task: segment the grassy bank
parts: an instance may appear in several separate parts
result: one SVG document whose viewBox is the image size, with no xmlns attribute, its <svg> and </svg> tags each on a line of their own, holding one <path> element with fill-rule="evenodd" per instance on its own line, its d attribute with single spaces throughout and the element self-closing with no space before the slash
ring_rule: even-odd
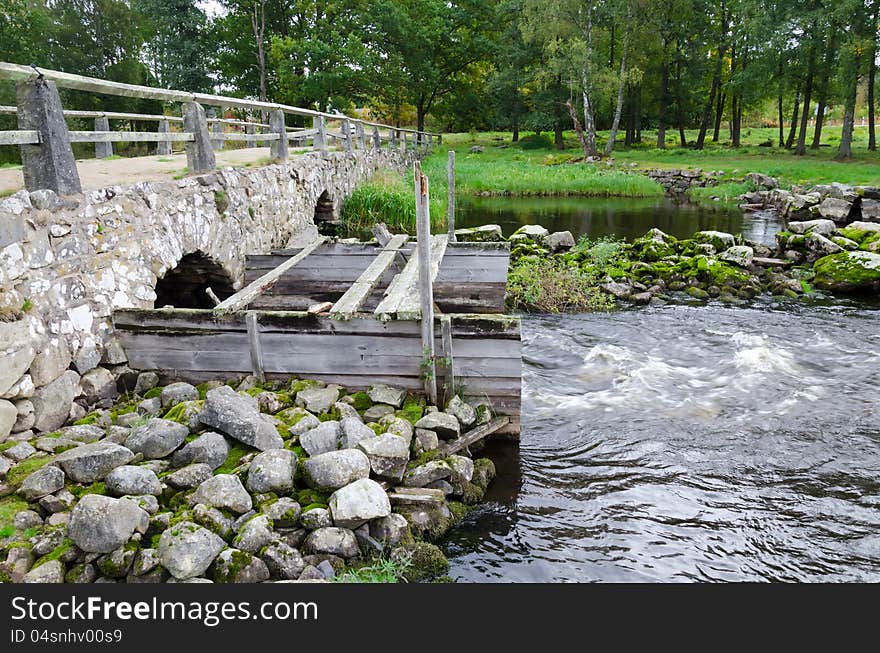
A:
<svg viewBox="0 0 880 653">
<path fill-rule="evenodd" d="M 372 225 L 378 222 L 384 222 L 393 233 L 414 232 L 415 224 L 415 212 L 414 189 L 410 174 L 402 175 L 391 172 L 382 172 L 374 175 L 368 182 L 360 184 L 344 203 L 341 215 L 341 220 L 347 233 L 361 237 L 367 237 Z M 430 211 L 433 228 L 441 228 L 445 223 L 446 195 L 432 190 Z"/>
</svg>

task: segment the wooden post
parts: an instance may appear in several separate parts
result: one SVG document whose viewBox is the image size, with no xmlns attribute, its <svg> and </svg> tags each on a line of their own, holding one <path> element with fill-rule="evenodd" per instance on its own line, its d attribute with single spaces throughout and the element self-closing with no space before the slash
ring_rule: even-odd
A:
<svg viewBox="0 0 880 653">
<path fill-rule="evenodd" d="M 448 154 L 447 171 L 447 183 L 448 187 L 447 206 L 447 226 L 449 241 L 456 242 L 455 229 L 455 154 L 454 150 L 449 150 Z"/>
<path fill-rule="evenodd" d="M 352 143 L 351 124 L 348 118 L 343 118 L 341 126 L 341 131 L 344 137 L 343 142 L 344 149 L 346 153 L 352 153 L 353 148 Z"/>
<path fill-rule="evenodd" d="M 419 161 L 414 164 L 414 176 L 416 207 L 417 244 L 419 257 L 419 288 L 421 308 L 421 331 L 423 355 L 422 373 L 424 378 L 426 396 L 431 404 L 437 405 L 437 388 L 434 334 L 433 293 L 431 267 L 431 238 L 428 178 L 422 173 Z"/>
<path fill-rule="evenodd" d="M 96 158 L 101 159 L 108 158 L 113 156 L 113 142 L 95 142 L 95 154 Z M 94 130 L 97 132 L 106 132 L 110 131 L 109 122 L 108 118 L 104 117 L 99 117 L 94 119 Z"/>
<path fill-rule="evenodd" d="M 201 173 L 213 170 L 216 166 L 216 159 L 211 144 L 206 115 L 203 107 L 198 102 L 186 102 L 184 106 L 184 131 L 193 133 L 195 140 L 186 142 L 187 164 L 190 173 Z"/>
<path fill-rule="evenodd" d="M 157 155 L 163 156 L 172 155 L 172 145 L 170 141 L 159 141 L 157 144 Z M 170 133 L 170 122 L 164 119 L 159 121 L 158 130 L 159 134 L 166 134 Z"/>
<path fill-rule="evenodd" d="M 214 135 L 221 134 L 222 136 L 224 127 L 222 122 L 215 121 L 212 125 L 211 130 Z M 224 140 L 221 138 L 214 138 L 212 141 L 212 149 L 216 151 L 223 150 L 224 146 Z M 213 118 L 222 119 L 223 115 L 223 107 L 213 108 L 211 111 Z"/>
<path fill-rule="evenodd" d="M 269 119 L 270 128 L 271 132 L 279 135 L 279 139 L 271 141 L 270 146 L 270 153 L 273 160 L 282 162 L 288 160 L 288 140 L 284 113 L 282 109 L 277 109 L 270 112 Z"/>
<path fill-rule="evenodd" d="M 19 83 L 16 88 L 18 129 L 39 132 L 40 144 L 21 145 L 22 169 L 25 187 L 29 191 L 48 189 L 62 195 L 81 193 L 81 185 L 70 141 L 70 136 L 64 116 L 59 94 L 54 83 L 40 76 L 36 80 Z"/>
<path fill-rule="evenodd" d="M 449 402 L 456 393 L 454 374 L 454 363 L 452 339 L 452 330 L 451 317 L 448 315 L 441 315 L 440 319 L 441 323 L 441 340 L 444 362 L 444 374 L 446 379 L 444 397 L 443 396 L 444 404 Z"/>
<path fill-rule="evenodd" d="M 326 124 L 323 116 L 317 116 L 313 118 L 313 128 L 317 130 L 313 140 L 313 149 L 327 154 L 328 150 L 326 128 Z"/>
<path fill-rule="evenodd" d="M 257 319 L 257 314 L 249 311 L 246 315 L 246 323 L 252 370 L 253 375 L 262 383 L 265 381 L 265 377 L 263 365 L 263 356 L 259 333 L 259 327 Z"/>
<path fill-rule="evenodd" d="M 378 126 L 374 126 L 372 134 L 372 142 L 373 148 L 377 150 L 381 149 L 381 138 Z"/>
</svg>

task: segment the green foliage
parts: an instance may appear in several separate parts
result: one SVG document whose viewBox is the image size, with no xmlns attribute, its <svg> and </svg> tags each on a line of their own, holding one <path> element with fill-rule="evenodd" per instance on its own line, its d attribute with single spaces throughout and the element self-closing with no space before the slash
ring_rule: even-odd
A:
<svg viewBox="0 0 880 653">
<path fill-rule="evenodd" d="M 11 468 L 7 474 L 5 480 L 9 485 L 16 486 L 20 484 L 28 475 L 41 468 L 54 459 L 54 455 L 50 454 L 36 454 L 18 463 Z"/>
<path fill-rule="evenodd" d="M 338 583 L 395 583 L 406 582 L 406 574 L 411 565 L 408 557 L 398 561 L 387 558 L 383 558 L 367 563 L 362 566 L 350 567 L 341 575 L 334 577 L 333 582 Z"/>
<path fill-rule="evenodd" d="M 416 216 L 414 190 L 412 184 L 407 184 L 403 176 L 392 173 L 375 174 L 368 182 L 360 184 L 345 201 L 342 209 L 341 218 L 345 231 L 371 239 L 370 229 L 375 223 L 384 222 L 392 233 L 415 233 Z M 430 210 L 432 227 L 441 227 L 445 222 L 445 199 L 445 195 L 433 191 Z"/>
<path fill-rule="evenodd" d="M 14 533 L 14 517 L 16 513 L 28 509 L 28 503 L 24 500 L 16 495 L 11 495 L 0 499 L 0 526 L 6 534 L 1 537 L 8 537 Z"/>
<path fill-rule="evenodd" d="M 228 456 L 222 465 L 215 470 L 214 474 L 229 474 L 238 466 L 241 458 L 248 453 L 255 450 L 239 442 L 235 442 L 230 449 Z"/>
<path fill-rule="evenodd" d="M 602 311 L 613 308 L 613 301 L 598 288 L 595 274 L 555 258 L 533 257 L 522 257 L 513 264 L 508 275 L 507 294 L 507 302 L 511 309 L 546 313 Z"/>
</svg>

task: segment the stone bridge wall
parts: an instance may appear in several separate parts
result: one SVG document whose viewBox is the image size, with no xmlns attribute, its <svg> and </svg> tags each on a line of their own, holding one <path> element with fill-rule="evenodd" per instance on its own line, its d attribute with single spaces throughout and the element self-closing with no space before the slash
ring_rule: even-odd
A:
<svg viewBox="0 0 880 653">
<path fill-rule="evenodd" d="M 20 192 L 0 201 L 0 442 L 16 431 L 22 439 L 28 430 L 45 431 L 58 428 L 71 413 L 74 417 L 108 385 L 109 375 L 124 373 L 125 356 L 113 339 L 110 316 L 114 308 L 153 307 L 156 283 L 187 254 L 199 252 L 216 261 L 240 288 L 246 256 L 313 239 L 318 234 L 313 218 L 318 200 L 326 191 L 337 214 L 344 197 L 378 168 L 400 168 L 411 163 L 416 153 L 382 150 L 297 155 L 284 164 L 222 170 L 179 180 L 110 187 L 60 198 L 50 191 Z M 70 406 L 76 397 L 81 407 Z"/>
</svg>

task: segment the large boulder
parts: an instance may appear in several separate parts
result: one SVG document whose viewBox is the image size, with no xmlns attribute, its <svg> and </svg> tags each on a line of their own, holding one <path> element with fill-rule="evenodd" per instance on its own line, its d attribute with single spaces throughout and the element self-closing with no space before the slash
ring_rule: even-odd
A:
<svg viewBox="0 0 880 653">
<path fill-rule="evenodd" d="M 460 433 L 460 425 L 458 419 L 453 415 L 438 411 L 426 415 L 416 422 L 415 427 L 435 431 L 440 438 L 449 439 L 458 437 Z"/>
<path fill-rule="evenodd" d="M 367 393 L 370 399 L 374 403 L 378 403 L 391 405 L 397 408 L 402 407 L 406 394 L 406 390 L 389 386 L 384 384 L 375 384 L 368 389 Z"/>
<path fill-rule="evenodd" d="M 169 571 L 174 578 L 181 580 L 196 577 L 204 573 L 217 556 L 225 547 L 225 542 L 220 537 L 209 530 L 191 522 L 185 521 L 179 523 L 164 530 L 160 538 L 158 548 L 159 559 L 163 567 Z"/>
<path fill-rule="evenodd" d="M 170 408 L 180 403 L 187 401 L 195 401 L 199 399 L 199 393 L 197 389 L 189 383 L 181 382 L 176 382 L 168 385 L 163 388 L 160 395 L 161 406 L 165 409 Z"/>
<path fill-rule="evenodd" d="M 699 243 L 711 244 L 717 251 L 723 251 L 735 245 L 735 237 L 730 233 L 708 230 L 697 232 L 694 236 L 694 240 Z"/>
<path fill-rule="evenodd" d="M 272 578 L 280 580 L 294 580 L 298 578 L 305 568 L 306 564 L 298 550 L 283 542 L 279 542 L 268 545 L 260 554 L 260 558 L 265 562 Z"/>
<path fill-rule="evenodd" d="M 162 458 L 171 454 L 183 443 L 189 433 L 189 429 L 185 426 L 174 421 L 157 418 L 153 418 L 143 425 L 132 430 L 125 442 L 125 446 L 137 453 L 142 453 L 145 458 L 151 459 Z"/>
<path fill-rule="evenodd" d="M 339 398 L 339 386 L 329 386 L 324 388 L 307 388 L 297 393 L 295 402 L 297 406 L 303 407 L 310 412 L 319 414 L 328 412 L 333 405 Z"/>
<path fill-rule="evenodd" d="M 340 448 L 345 449 L 355 448 L 362 440 L 375 438 L 376 434 L 371 428 L 367 426 L 357 417 L 346 417 L 340 421 Z"/>
<path fill-rule="evenodd" d="M 834 233 L 836 226 L 834 221 L 826 219 L 816 219 L 805 221 L 792 221 L 788 223 L 787 230 L 792 233 L 797 234 L 818 233 L 822 235 L 829 236 Z"/>
<path fill-rule="evenodd" d="M 403 485 L 407 487 L 424 487 L 431 483 L 448 478 L 452 475 L 452 469 L 446 461 L 440 460 L 435 460 L 416 467 L 405 474 L 403 481 Z"/>
<path fill-rule="evenodd" d="M 719 255 L 719 259 L 736 265 L 740 267 L 747 268 L 752 265 L 754 254 L 753 248 L 748 246 L 732 246 Z"/>
<path fill-rule="evenodd" d="M 18 490 L 19 494 L 29 501 L 35 501 L 41 498 L 56 492 L 64 487 L 65 474 L 59 467 L 48 465 L 33 472 L 25 478 Z"/>
<path fill-rule="evenodd" d="M 357 448 L 365 453 L 369 461 L 372 472 L 379 478 L 395 481 L 401 480 L 409 459 L 409 447 L 404 439 L 398 436 L 385 433 L 380 436 L 366 439 L 358 443 Z"/>
<path fill-rule="evenodd" d="M 325 527 L 312 531 L 306 538 L 304 548 L 307 553 L 314 554 L 326 554 L 335 555 L 347 559 L 358 557 L 359 549 L 356 537 L 352 530 L 336 527 Z"/>
<path fill-rule="evenodd" d="M 201 483 L 190 498 L 191 505 L 202 504 L 221 509 L 226 509 L 238 514 L 242 514 L 252 509 L 253 503 L 250 495 L 242 484 L 238 476 L 227 474 L 218 474 Z"/>
<path fill-rule="evenodd" d="M 115 468 L 129 463 L 135 455 L 131 450 L 118 444 L 106 441 L 94 442 L 96 443 L 85 444 L 63 452 L 56 457 L 54 463 L 62 468 L 66 475 L 75 482 L 84 483 L 91 483 L 104 478 Z"/>
<path fill-rule="evenodd" d="M 110 553 L 126 543 L 135 531 L 145 533 L 149 525 L 149 515 L 132 501 L 127 499 L 118 499 L 96 494 L 87 494 L 73 507 L 68 524 L 68 535 L 75 545 L 87 553 Z"/>
<path fill-rule="evenodd" d="M 289 492 L 293 488 L 297 462 L 297 454 L 285 449 L 268 450 L 257 455 L 252 461 L 248 471 L 247 486 L 250 491 L 256 493 L 269 493 L 284 494 Z"/>
<path fill-rule="evenodd" d="M 365 477 L 339 489 L 332 494 L 329 501 L 329 508 L 335 526 L 351 529 L 355 529 L 370 520 L 387 516 L 391 514 L 391 506 L 386 492 L 378 483 Z"/>
<path fill-rule="evenodd" d="M 6 400 L 0 399 L 0 443 L 6 440 L 19 419 L 19 411 L 15 404 Z M 31 413 L 30 426 L 33 426 L 32 405 L 31 406 Z"/>
<path fill-rule="evenodd" d="M 79 376 L 76 372 L 69 370 L 47 385 L 36 389 L 31 399 L 34 409 L 35 420 L 34 429 L 38 431 L 53 431 L 64 425 L 70 413 L 71 404 L 80 391 Z"/>
<path fill-rule="evenodd" d="M 226 385 L 208 391 L 199 419 L 203 424 L 215 428 L 237 440 L 262 451 L 273 449 L 283 448 L 283 440 L 272 423 L 259 412 L 255 402 L 250 401 Z"/>
<path fill-rule="evenodd" d="M 14 322 L 0 322 L 0 395 L 7 393 L 30 367 L 36 352 L 30 334 L 29 324 L 25 319 Z"/>
<path fill-rule="evenodd" d="M 853 202 L 847 200 L 830 197 L 826 197 L 820 204 L 810 209 L 824 218 L 829 219 L 839 223 L 845 223 L 848 219 L 852 211 Z"/>
<path fill-rule="evenodd" d="M 559 232 L 553 232 L 546 237 L 544 245 L 553 253 L 567 251 L 573 248 L 576 243 L 571 231 L 561 231 Z"/>
<path fill-rule="evenodd" d="M 144 467 L 125 465 L 116 468 L 109 473 L 104 481 L 108 493 L 115 496 L 134 495 L 160 495 L 162 490 L 160 482 L 155 472 Z"/>
<path fill-rule="evenodd" d="M 320 491 L 333 491 L 360 479 L 368 478 L 370 471 L 370 464 L 368 458 L 362 451 L 355 449 L 347 449 L 324 453 L 312 457 L 305 461 L 304 465 L 305 479 L 309 486 Z"/>
<path fill-rule="evenodd" d="M 331 420 L 322 423 L 300 436 L 300 444 L 309 456 L 315 456 L 335 450 L 339 447 L 341 435 L 341 430 L 340 423 L 336 421 Z"/>
<path fill-rule="evenodd" d="M 270 575 L 267 565 L 260 558 L 254 557 L 251 553 L 233 548 L 222 550 L 213 563 L 212 577 L 215 583 L 258 583 L 269 579 Z"/>
<path fill-rule="evenodd" d="M 178 467 L 198 463 L 206 464 L 211 470 L 215 469 L 224 463 L 229 454 L 230 447 L 225 437 L 213 431 L 204 433 L 174 452 L 172 459 L 172 465 Z"/>
<path fill-rule="evenodd" d="M 880 254 L 863 251 L 846 251 L 824 257 L 816 261 L 813 267 L 815 274 L 814 283 L 817 287 L 832 291 L 839 292 L 880 291 Z"/>
<path fill-rule="evenodd" d="M 31 569 L 23 578 L 21 582 L 27 584 L 54 584 L 63 583 L 65 571 L 63 563 L 58 559 L 47 561 Z"/>
</svg>

